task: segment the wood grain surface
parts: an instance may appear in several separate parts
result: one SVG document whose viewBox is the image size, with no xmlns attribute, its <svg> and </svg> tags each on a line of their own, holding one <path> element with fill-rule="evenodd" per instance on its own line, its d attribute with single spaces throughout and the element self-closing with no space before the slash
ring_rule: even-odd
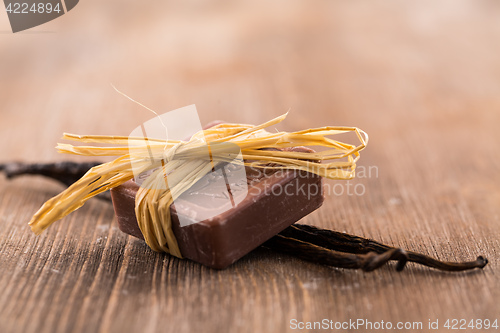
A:
<svg viewBox="0 0 500 333">
<path fill-rule="evenodd" d="M 0 332 L 294 332 L 289 321 L 358 320 L 424 323 L 422 332 L 448 331 L 443 326 L 447 319 L 500 319 L 500 216 L 500 3 L 496 1 L 248 1 L 194 1 L 136 2 L 84 0 L 62 18 L 23 33 L 12 34 L 4 11 L 0 9 L 0 161 L 28 161 L 85 160 L 56 154 L 54 147 L 63 133 L 126 135 L 153 115 L 117 94 L 111 84 L 160 113 L 196 103 L 202 123 L 217 119 L 241 123 L 259 123 L 292 109 L 282 128 L 291 130 L 328 125 L 360 126 L 371 138 L 358 166 L 366 172 L 352 182 L 329 182 L 325 206 L 300 222 L 368 237 L 450 261 L 471 260 L 482 254 L 491 261 L 485 269 L 466 273 L 445 273 L 410 264 L 399 274 L 393 264 L 371 273 L 320 266 L 259 248 L 227 269 L 218 271 L 151 251 L 145 244 L 118 231 L 111 204 L 95 199 L 36 237 L 26 224 L 42 203 L 64 188 L 52 181 L 31 176 L 9 181 L 0 175 Z M 429 330 L 428 321 L 439 320 L 440 330 Z M 472 332 L 497 330 L 467 329 Z"/>
</svg>

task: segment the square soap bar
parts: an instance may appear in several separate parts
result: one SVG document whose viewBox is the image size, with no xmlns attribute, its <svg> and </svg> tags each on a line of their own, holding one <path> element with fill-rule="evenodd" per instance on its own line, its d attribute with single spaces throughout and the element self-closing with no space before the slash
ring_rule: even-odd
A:
<svg viewBox="0 0 500 333">
<path fill-rule="evenodd" d="M 292 224 L 321 206 L 324 199 L 322 178 L 313 174 L 297 170 L 285 170 L 255 169 L 246 167 L 246 180 L 249 192 L 233 207 L 219 214 L 205 220 L 186 225 L 179 220 L 186 221 L 190 216 L 205 215 L 212 216 L 209 211 L 228 202 L 221 199 L 221 189 L 216 186 L 203 186 L 210 181 L 210 174 L 200 179 L 194 186 L 200 199 L 195 202 L 187 197 L 187 193 L 182 194 L 171 207 L 172 227 L 182 255 L 187 258 L 212 268 L 222 269 L 230 265 Z M 134 182 L 129 181 L 111 190 L 111 195 L 119 227 L 125 233 L 143 239 L 135 214 L 135 196 L 140 186 Z M 304 152 L 313 151 L 303 147 L 296 147 L 289 150 Z M 228 184 L 227 188 L 236 188 L 235 184 Z M 228 195 L 233 195 L 230 190 Z"/>
</svg>

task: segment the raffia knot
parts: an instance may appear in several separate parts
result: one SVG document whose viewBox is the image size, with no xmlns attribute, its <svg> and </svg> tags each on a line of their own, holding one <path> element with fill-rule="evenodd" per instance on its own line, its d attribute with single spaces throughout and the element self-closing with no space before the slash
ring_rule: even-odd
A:
<svg viewBox="0 0 500 333">
<path fill-rule="evenodd" d="M 163 158 L 167 163 L 174 159 L 176 153 L 178 149 L 186 145 L 188 142 L 181 141 L 173 146 L 174 147 L 169 148 L 164 151 Z"/>
</svg>

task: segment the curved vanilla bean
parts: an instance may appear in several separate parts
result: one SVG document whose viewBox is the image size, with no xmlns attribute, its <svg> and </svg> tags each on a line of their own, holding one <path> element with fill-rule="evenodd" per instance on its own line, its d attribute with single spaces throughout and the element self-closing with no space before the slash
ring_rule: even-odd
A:
<svg viewBox="0 0 500 333">
<path fill-rule="evenodd" d="M 357 254 L 341 252 L 319 246 L 293 238 L 286 237 L 279 234 L 262 245 L 265 247 L 280 252 L 297 257 L 304 260 L 321 264 L 328 265 L 340 268 L 355 269 L 361 269 L 365 271 L 372 271 L 382 266 L 391 260 L 399 260 L 396 269 L 399 271 L 403 269 L 408 259 L 405 251 L 401 249 L 391 249 L 380 254 L 374 252 L 370 252 L 365 254 Z"/>
<path fill-rule="evenodd" d="M 64 162 L 46 163 L 32 163 L 12 162 L 0 164 L 0 173 L 2 170 L 8 179 L 23 175 L 41 175 L 58 181 L 67 186 L 71 185 L 82 177 L 89 169 L 102 163 L 103 162 L 80 162 L 62 161 Z M 98 195 L 97 197 L 104 200 L 110 201 L 111 199 L 109 192 L 105 192 Z"/>
<path fill-rule="evenodd" d="M 54 179 L 62 183 L 68 187 L 79 179 L 91 168 L 97 165 L 101 164 L 101 162 L 85 162 L 81 163 L 77 162 L 63 161 L 65 162 L 47 163 L 31 163 L 13 162 L 0 165 L 0 171 L 3 171 L 8 178 L 13 178 L 17 176 L 30 174 L 33 175 L 40 175 Z"/>
<path fill-rule="evenodd" d="M 312 226 L 300 224 L 294 224 L 279 234 L 298 239 L 304 242 L 308 242 L 325 248 L 343 252 L 360 254 L 374 252 L 381 254 L 396 248 L 377 242 L 377 241 L 330 230 L 322 229 Z M 486 258 L 482 256 L 477 257 L 475 261 L 459 262 L 444 262 L 425 255 L 411 251 L 406 251 L 409 261 L 430 267 L 445 271 L 459 271 L 468 270 L 476 268 L 482 268 L 489 262 Z"/>
</svg>

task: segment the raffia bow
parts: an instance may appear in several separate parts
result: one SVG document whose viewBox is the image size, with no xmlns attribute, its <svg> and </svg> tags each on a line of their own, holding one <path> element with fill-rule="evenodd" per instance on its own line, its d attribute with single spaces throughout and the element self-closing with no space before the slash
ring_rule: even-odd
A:
<svg viewBox="0 0 500 333">
<path fill-rule="evenodd" d="M 198 132 L 189 141 L 169 140 L 162 140 L 151 138 L 135 138 L 119 136 L 99 136 L 64 134 L 63 139 L 78 141 L 84 143 L 117 144 L 122 147 L 75 146 L 67 144 L 58 144 L 57 148 L 59 152 L 87 156 L 120 156 L 113 161 L 93 167 L 83 177 L 61 193 L 46 202 L 33 217 L 29 223 L 33 232 L 39 234 L 53 223 L 79 208 L 92 197 L 134 178 L 134 174 L 155 170 L 142 185 L 136 196 L 135 211 L 139 226 L 147 244 L 155 251 L 163 251 L 181 258 L 181 254 L 171 227 L 170 206 L 176 198 L 209 172 L 219 163 L 234 162 L 234 155 L 223 143 L 236 144 L 241 151 L 242 163 L 246 166 L 262 168 L 303 170 L 330 179 L 350 179 L 354 177 L 356 163 L 359 158 L 359 152 L 366 146 L 368 139 L 366 133 L 356 127 L 324 127 L 289 133 L 285 132 L 271 133 L 263 129 L 283 121 L 287 113 L 258 126 L 239 124 L 220 124 L 209 129 Z M 328 149 L 312 153 L 272 150 L 263 150 L 263 148 L 286 148 L 295 146 L 320 146 Z M 327 136 L 353 131 L 360 141 L 359 145 L 346 144 L 332 139 Z M 206 156 L 207 146 L 210 150 L 210 158 Z M 168 186 L 164 185 L 168 174 Z"/>
</svg>

